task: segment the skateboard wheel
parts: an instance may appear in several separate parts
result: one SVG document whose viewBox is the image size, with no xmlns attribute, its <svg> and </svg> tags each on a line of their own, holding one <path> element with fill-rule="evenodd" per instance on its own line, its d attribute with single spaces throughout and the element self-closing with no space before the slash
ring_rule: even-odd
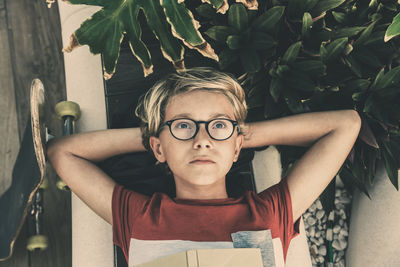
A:
<svg viewBox="0 0 400 267">
<path fill-rule="evenodd" d="M 68 191 L 69 191 L 69 187 L 60 179 L 56 182 L 56 185 L 59 190 Z"/>
<path fill-rule="evenodd" d="M 63 120 L 63 117 L 66 116 L 72 116 L 74 121 L 78 120 L 80 117 L 81 116 L 80 107 L 77 103 L 70 101 L 63 101 L 56 104 L 55 109 L 55 111 L 59 120 Z"/>
<path fill-rule="evenodd" d="M 47 249 L 48 245 L 48 240 L 47 236 L 43 235 L 33 235 L 35 236 L 31 236 L 27 241 L 27 250 L 32 251 L 39 250 L 41 251 Z"/>
<path fill-rule="evenodd" d="M 48 180 L 45 176 L 39 188 L 42 189 L 47 189 L 48 185 Z"/>
</svg>

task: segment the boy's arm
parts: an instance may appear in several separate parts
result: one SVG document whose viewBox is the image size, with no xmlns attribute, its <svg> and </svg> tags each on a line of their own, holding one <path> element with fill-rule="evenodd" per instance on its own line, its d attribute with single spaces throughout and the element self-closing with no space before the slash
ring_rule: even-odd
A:
<svg viewBox="0 0 400 267">
<path fill-rule="evenodd" d="M 319 196 L 330 182 L 335 176 L 347 157 L 353 146 L 358 136 L 361 125 L 361 120 L 357 112 L 353 110 L 339 110 L 337 111 L 316 112 L 299 114 L 273 120 L 253 123 L 249 123 L 249 135 L 244 144 L 244 148 L 272 145 L 283 145 L 306 146 L 312 145 L 309 149 L 295 165 L 287 176 L 287 181 L 292 201 L 293 219 L 295 222 L 301 215 Z"/>
<path fill-rule="evenodd" d="M 49 161 L 59 176 L 79 198 L 83 201 L 100 216 L 112 225 L 111 200 L 115 182 L 97 166 L 94 163 L 115 155 L 133 152 L 145 151 L 142 142 L 140 128 L 129 128 L 127 129 L 114 129 L 80 133 L 53 139 L 48 142 L 47 147 L 47 156 Z"/>
</svg>

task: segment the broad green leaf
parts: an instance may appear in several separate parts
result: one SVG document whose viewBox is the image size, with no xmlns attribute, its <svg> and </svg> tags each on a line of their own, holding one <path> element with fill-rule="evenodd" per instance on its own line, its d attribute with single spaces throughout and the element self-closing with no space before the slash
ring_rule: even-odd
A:
<svg viewBox="0 0 400 267">
<path fill-rule="evenodd" d="M 345 37 L 349 37 L 353 36 L 357 34 L 361 31 L 365 29 L 367 27 L 362 27 L 354 26 L 356 27 L 351 27 L 341 28 L 337 30 L 332 33 L 332 38 L 336 39 L 339 38 Z"/>
<path fill-rule="evenodd" d="M 371 45 L 380 44 L 384 44 L 384 39 L 385 31 L 376 31 L 378 32 L 373 32 L 370 37 L 364 44 L 365 45 Z"/>
<path fill-rule="evenodd" d="M 281 18 L 284 12 L 285 8 L 284 6 L 274 6 L 268 10 L 263 14 L 255 19 L 252 24 L 255 29 L 268 32 L 272 32 Z"/>
<path fill-rule="evenodd" d="M 329 10 L 333 9 L 339 6 L 346 1 L 344 0 L 320 0 L 314 7 L 311 12 L 314 18 L 318 16 Z"/>
<path fill-rule="evenodd" d="M 346 15 L 345 13 L 332 11 L 333 12 L 331 12 L 334 18 L 337 22 L 343 24 L 341 23 L 345 23 L 346 19 Z"/>
<path fill-rule="evenodd" d="M 364 46 L 361 46 L 357 48 L 359 49 L 354 50 L 352 54 L 355 58 L 356 59 L 362 63 L 366 64 L 369 66 L 376 68 L 380 68 L 382 67 L 382 63 L 381 63 L 379 58 L 375 54 L 372 50 Z"/>
<path fill-rule="evenodd" d="M 237 49 L 242 48 L 243 46 L 242 40 L 241 40 L 240 36 L 234 35 L 229 35 L 227 38 L 226 42 L 229 48 L 234 50 Z"/>
<path fill-rule="evenodd" d="M 374 87 L 374 89 L 378 90 L 383 89 L 396 84 L 400 81 L 400 66 L 395 67 L 397 68 L 392 69 L 385 74 L 384 75 L 379 81 L 377 81 Z"/>
<path fill-rule="evenodd" d="M 394 17 L 394 18 L 392 22 L 387 29 L 385 33 L 384 41 L 386 42 L 393 38 L 394 37 L 400 34 L 400 13 Z"/>
<path fill-rule="evenodd" d="M 247 48 L 240 50 L 240 58 L 245 71 L 251 73 L 256 72 L 260 69 L 261 65 L 260 58 L 258 54 L 255 50 Z"/>
<path fill-rule="evenodd" d="M 234 28 L 239 32 L 241 32 L 248 28 L 248 18 L 246 8 L 241 4 L 234 4 L 229 8 L 228 15 L 228 24 Z"/>
<path fill-rule="evenodd" d="M 287 65 L 295 61 L 295 60 L 298 55 L 302 44 L 301 45 L 301 41 L 299 41 L 289 46 L 282 58 L 281 63 Z"/>
<path fill-rule="evenodd" d="M 319 60 L 304 60 L 302 61 L 298 61 L 294 62 L 290 65 L 294 67 L 294 68 L 304 72 L 313 77 L 317 77 L 321 76 L 326 75 L 326 65 L 325 65 Z"/>
<path fill-rule="evenodd" d="M 218 63 L 220 68 L 223 70 L 227 68 L 234 63 L 239 60 L 239 54 L 235 51 L 233 51 L 228 48 L 225 49 L 220 52 L 219 57 L 219 61 Z"/>
<path fill-rule="evenodd" d="M 210 28 L 204 33 L 212 39 L 217 41 L 221 43 L 225 43 L 228 36 L 231 35 L 235 34 L 236 32 L 232 27 L 224 26 L 214 26 Z"/>
<path fill-rule="evenodd" d="M 317 89 L 316 88 L 315 84 L 312 79 L 309 78 L 308 75 L 301 71 L 293 70 L 291 70 L 287 72 L 287 73 L 284 77 L 283 81 L 287 86 L 300 91 L 313 92 Z"/>
<path fill-rule="evenodd" d="M 175 37 L 179 39 L 188 47 L 196 50 L 204 56 L 211 58 L 218 61 L 218 57 L 215 53 L 211 46 L 207 43 L 198 30 L 200 23 L 194 19 L 193 15 L 190 10 L 185 7 L 184 3 L 180 3 L 176 0 L 160 0 L 162 6 L 164 10 L 167 20 L 170 24 L 172 33 Z M 143 1 L 146 2 L 153 2 L 151 1 Z"/>
<path fill-rule="evenodd" d="M 343 52 L 348 41 L 348 39 L 347 37 L 343 37 L 335 40 L 329 44 L 326 48 L 327 53 L 326 56 L 326 61 L 332 60 L 336 58 Z"/>
<path fill-rule="evenodd" d="M 361 33 L 360 37 L 352 44 L 355 46 L 364 44 L 369 38 L 370 37 L 374 27 L 376 23 L 376 21 L 372 23 Z"/>
<path fill-rule="evenodd" d="M 312 10 L 318 2 L 320 0 L 302 0 L 304 1 L 300 1 L 302 2 L 304 6 L 303 10 L 306 12 L 308 12 Z M 295 1 L 297 0 L 293 0 Z"/>
<path fill-rule="evenodd" d="M 312 26 L 313 22 L 310 13 L 306 12 L 305 12 L 302 19 L 302 29 L 301 33 L 303 37 L 303 38 L 307 38 L 309 36 Z"/>
<path fill-rule="evenodd" d="M 104 79 L 110 79 L 115 71 L 115 67 L 119 56 L 120 47 L 123 37 L 123 32 L 127 33 L 131 50 L 141 63 L 143 67 L 145 77 L 152 72 L 152 65 L 149 52 L 146 46 L 141 40 L 141 31 L 134 22 L 137 20 L 137 14 L 140 7 L 136 2 L 131 0 L 123 4 L 119 1 L 71 1 L 72 4 L 86 4 L 91 5 L 100 4 L 102 8 L 81 24 L 80 28 L 75 31 L 71 37 L 71 43 L 62 51 L 70 52 L 78 46 L 84 45 L 88 45 L 91 53 L 96 54 L 101 53 L 103 57 L 104 75 Z M 179 43 L 175 41 L 175 50 L 180 48 Z M 170 33 L 170 38 L 174 40 Z"/>
<path fill-rule="evenodd" d="M 208 19 L 215 19 L 217 15 L 215 9 L 209 4 L 202 4 L 195 8 L 196 12 L 201 16 Z"/>
<path fill-rule="evenodd" d="M 252 36 L 251 45 L 254 49 L 261 50 L 266 50 L 274 47 L 277 45 L 277 41 L 271 36 L 269 34 L 258 32 L 254 32 Z"/>
</svg>

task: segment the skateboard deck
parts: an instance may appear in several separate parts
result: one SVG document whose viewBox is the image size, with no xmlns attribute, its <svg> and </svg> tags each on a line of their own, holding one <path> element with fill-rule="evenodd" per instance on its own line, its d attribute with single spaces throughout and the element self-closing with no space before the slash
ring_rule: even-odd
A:
<svg viewBox="0 0 400 267">
<path fill-rule="evenodd" d="M 45 156 L 44 145 L 46 141 L 46 129 L 44 125 L 44 121 L 46 98 L 43 85 L 39 79 L 33 79 L 30 91 L 30 111 L 19 152 L 13 168 L 11 186 L 4 194 L 0 196 L 0 260 L 5 260 L 11 257 L 14 245 L 17 238 L 27 216 L 31 204 L 35 194 L 44 178 L 46 165 Z"/>
</svg>

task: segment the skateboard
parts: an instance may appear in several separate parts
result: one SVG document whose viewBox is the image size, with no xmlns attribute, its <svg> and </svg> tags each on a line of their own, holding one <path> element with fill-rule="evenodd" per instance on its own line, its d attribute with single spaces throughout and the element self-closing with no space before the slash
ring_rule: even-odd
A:
<svg viewBox="0 0 400 267">
<path fill-rule="evenodd" d="M 45 177 L 46 169 L 46 154 L 45 143 L 53 137 L 45 124 L 46 120 L 47 101 L 43 83 L 38 79 L 34 79 L 31 84 L 30 93 L 30 109 L 26 126 L 19 151 L 12 172 L 12 182 L 10 187 L 4 194 L 0 196 L 0 210 L 1 214 L 0 225 L 0 261 L 10 258 L 12 254 L 15 242 L 24 223 L 26 218 L 29 214 L 35 226 L 34 234 L 27 240 L 27 249 L 31 251 L 47 249 L 48 243 L 48 238 L 42 233 L 43 196 L 43 192 L 46 188 L 48 183 Z M 80 117 L 80 109 L 78 104 L 70 101 L 64 101 L 59 103 L 54 107 L 58 118 L 64 122 L 64 135 L 68 135 L 73 133 L 74 122 Z M 59 180 L 56 185 L 60 189 L 67 189 L 67 187 Z"/>
</svg>

